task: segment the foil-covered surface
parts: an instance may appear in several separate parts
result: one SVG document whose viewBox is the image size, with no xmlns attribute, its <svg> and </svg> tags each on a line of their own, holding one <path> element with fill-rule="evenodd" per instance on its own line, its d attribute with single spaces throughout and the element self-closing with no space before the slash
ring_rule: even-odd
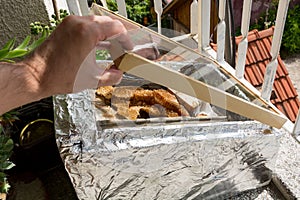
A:
<svg viewBox="0 0 300 200">
<path fill-rule="evenodd" d="M 279 140 L 285 132 L 281 130 L 273 129 L 263 124 L 252 121 L 227 121 L 223 118 L 209 118 L 201 120 L 158 120 L 124 122 L 120 121 L 113 126 L 106 126 L 104 122 L 99 122 L 97 115 L 98 111 L 93 104 L 94 90 L 87 90 L 78 94 L 61 95 L 54 97 L 55 124 L 57 141 L 61 156 L 64 162 L 79 199 L 193 199 L 222 199 L 240 194 L 241 192 L 261 187 L 269 184 L 276 161 L 279 147 Z"/>
</svg>

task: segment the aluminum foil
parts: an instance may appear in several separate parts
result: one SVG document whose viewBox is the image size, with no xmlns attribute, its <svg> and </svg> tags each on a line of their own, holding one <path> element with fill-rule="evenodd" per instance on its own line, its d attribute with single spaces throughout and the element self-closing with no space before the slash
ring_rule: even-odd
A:
<svg viewBox="0 0 300 200">
<path fill-rule="evenodd" d="M 285 132 L 281 130 L 273 129 L 260 123 L 252 121 L 227 121 L 223 117 L 209 118 L 198 120 L 179 119 L 175 120 L 158 119 L 137 121 L 118 121 L 113 125 L 100 121 L 98 117 L 100 111 L 93 104 L 94 90 L 87 90 L 81 93 L 66 95 L 54 96 L 55 125 L 58 147 L 79 199 L 199 199 L 222 199 L 233 196 L 242 192 L 268 185 L 271 179 L 279 148 L 279 140 Z"/>
</svg>

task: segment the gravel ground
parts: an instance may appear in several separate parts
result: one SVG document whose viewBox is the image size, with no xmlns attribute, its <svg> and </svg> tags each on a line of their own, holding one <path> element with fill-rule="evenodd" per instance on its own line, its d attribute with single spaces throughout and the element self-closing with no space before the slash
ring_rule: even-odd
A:
<svg viewBox="0 0 300 200">
<path fill-rule="evenodd" d="M 293 84 L 294 84 L 297 91 L 298 95 L 300 94 L 300 69 L 299 71 L 300 65 L 300 54 L 298 54 L 289 57 L 283 60 L 288 70 L 290 77 L 292 80 Z"/>
</svg>

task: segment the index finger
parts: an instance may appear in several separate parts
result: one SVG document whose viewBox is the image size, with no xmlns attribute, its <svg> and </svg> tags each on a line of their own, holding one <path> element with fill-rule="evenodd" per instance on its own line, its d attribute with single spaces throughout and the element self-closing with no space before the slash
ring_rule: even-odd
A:
<svg viewBox="0 0 300 200">
<path fill-rule="evenodd" d="M 133 48 L 133 44 L 131 41 L 126 28 L 124 26 L 119 20 L 110 18 L 111 17 L 105 16 L 93 16 L 95 17 L 95 21 L 101 24 L 101 27 L 97 30 L 99 30 L 99 36 L 98 41 L 100 41 L 100 43 L 98 43 L 98 47 L 102 45 L 101 41 L 110 40 L 116 39 L 125 50 L 130 50 Z"/>
</svg>

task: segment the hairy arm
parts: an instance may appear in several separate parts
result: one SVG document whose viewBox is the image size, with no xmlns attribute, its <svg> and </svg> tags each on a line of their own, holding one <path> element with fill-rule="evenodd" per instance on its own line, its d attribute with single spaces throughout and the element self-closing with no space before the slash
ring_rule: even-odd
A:
<svg viewBox="0 0 300 200">
<path fill-rule="evenodd" d="M 39 85 L 34 76 L 34 74 L 26 64 L 22 63 L 13 64 L 11 63 L 0 63 L 0 115 L 14 108 L 30 102 L 35 101 L 47 96 L 47 95 L 42 93 L 39 89 Z"/>
<path fill-rule="evenodd" d="M 126 29 L 121 23 L 108 17 L 92 16 L 69 16 L 60 24 L 44 43 L 40 46 L 28 57 L 22 61 L 17 63 L 0 63 L 0 115 L 14 108 L 52 95 L 76 92 L 85 89 L 105 85 L 112 85 L 117 83 L 121 80 L 122 72 L 116 69 L 100 70 L 96 63 L 94 56 L 94 50 L 99 42 L 115 35 L 123 35 L 120 42 L 128 49 L 132 48 L 128 38 Z"/>
</svg>

